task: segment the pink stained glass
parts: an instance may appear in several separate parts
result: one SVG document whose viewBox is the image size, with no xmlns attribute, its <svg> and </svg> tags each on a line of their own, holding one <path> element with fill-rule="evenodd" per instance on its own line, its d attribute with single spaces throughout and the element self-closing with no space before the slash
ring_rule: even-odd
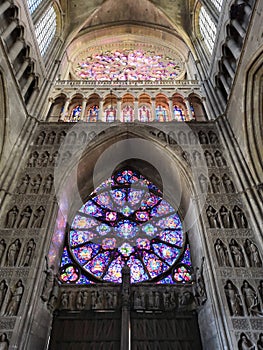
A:
<svg viewBox="0 0 263 350">
<path fill-rule="evenodd" d="M 157 244 L 153 244 L 153 249 L 155 253 L 156 254 L 161 258 L 163 259 L 170 265 L 174 264 L 180 252 L 179 250 L 173 247 L 171 247 L 163 243 L 155 243 Z"/>
<path fill-rule="evenodd" d="M 66 267 L 65 267 L 62 272 L 60 276 L 60 279 L 64 282 L 74 282 L 78 280 L 79 276 L 79 275 L 75 267 L 71 265 Z"/>
<path fill-rule="evenodd" d="M 122 206 L 126 205 L 129 203 L 126 200 L 126 190 L 124 189 L 116 189 L 111 191 L 110 192 L 111 196 L 114 201 L 117 205 Z"/>
<path fill-rule="evenodd" d="M 121 283 L 122 279 L 122 268 L 123 268 L 125 264 L 121 257 L 119 257 L 115 260 L 113 260 L 109 267 L 107 272 L 103 278 L 103 280 L 116 283 Z"/>
<path fill-rule="evenodd" d="M 95 226 L 99 223 L 98 222 L 96 219 L 90 218 L 85 217 L 80 215 L 76 215 L 74 220 L 72 224 L 72 228 L 77 229 L 87 229 Z"/>
<path fill-rule="evenodd" d="M 190 282 L 192 280 L 191 275 L 187 268 L 184 266 L 180 266 L 174 270 L 174 273 L 173 278 L 174 278 L 176 282 Z"/>
<path fill-rule="evenodd" d="M 144 211 L 140 211 L 136 212 L 136 220 L 141 221 L 139 222 L 144 222 L 149 220 L 149 216 L 148 212 Z"/>
<path fill-rule="evenodd" d="M 106 215 L 106 220 L 109 221 L 116 221 L 117 217 L 117 213 L 115 212 L 107 212 Z"/>
<path fill-rule="evenodd" d="M 163 231 L 158 234 L 158 236 L 161 240 L 166 242 L 177 246 L 182 247 L 184 240 L 183 242 L 184 237 L 183 236 L 183 232 L 179 230 L 177 232 L 177 230 L 175 231 Z"/>
<path fill-rule="evenodd" d="M 134 110 L 132 106 L 127 106 L 129 105 L 125 106 L 122 110 L 122 122 L 133 122 L 134 118 Z"/>
<path fill-rule="evenodd" d="M 136 241 L 136 244 L 139 249 L 144 249 L 149 250 L 150 248 L 150 241 L 147 239 L 138 238 Z"/>
<path fill-rule="evenodd" d="M 141 261 L 133 256 L 131 256 L 128 261 L 127 264 L 130 268 L 131 276 L 131 283 L 143 282 L 149 279 L 149 277 L 145 271 L 143 265 Z"/>
<path fill-rule="evenodd" d="M 94 199 L 95 202 L 100 206 L 111 209 L 114 209 L 113 203 L 112 203 L 110 195 L 108 192 L 105 192 L 101 193 L 97 196 Z"/>
<path fill-rule="evenodd" d="M 92 273 L 93 274 L 97 277 L 101 277 L 106 270 L 107 266 L 109 262 L 111 253 L 107 251 L 103 253 L 101 253 L 99 254 L 86 264 L 84 267 L 87 271 Z"/>
<path fill-rule="evenodd" d="M 161 198 L 151 193 L 147 193 L 141 204 L 142 209 L 143 208 L 152 207 L 156 205 L 161 199 Z"/>
<path fill-rule="evenodd" d="M 181 224 L 180 220 L 176 214 L 171 216 L 170 216 L 160 220 L 157 222 L 157 226 L 159 226 L 163 228 L 174 229 L 176 229 L 181 228 Z"/>
<path fill-rule="evenodd" d="M 138 113 L 138 120 L 141 122 L 148 122 L 152 121 L 152 115 L 151 108 L 149 106 L 143 105 L 139 108 Z"/>
<path fill-rule="evenodd" d="M 154 254 L 149 253 L 145 251 L 144 250 L 142 254 L 144 263 L 152 278 L 157 276 L 168 269 L 168 265 L 163 262 Z"/>
<path fill-rule="evenodd" d="M 105 238 L 104 240 L 103 238 L 102 244 L 102 248 L 106 250 L 109 249 L 114 249 L 116 246 L 116 239 L 114 238 Z"/>
<path fill-rule="evenodd" d="M 80 247 L 73 249 L 73 253 L 79 262 L 82 264 L 86 263 L 86 261 L 90 260 L 92 256 L 93 256 L 99 252 L 101 246 L 93 244 L 89 244 L 82 247 Z"/>
<path fill-rule="evenodd" d="M 145 193 L 145 191 L 141 190 L 133 189 L 129 189 L 128 194 L 128 201 L 131 206 L 134 207 L 138 205 L 142 199 L 142 198 Z"/>
</svg>

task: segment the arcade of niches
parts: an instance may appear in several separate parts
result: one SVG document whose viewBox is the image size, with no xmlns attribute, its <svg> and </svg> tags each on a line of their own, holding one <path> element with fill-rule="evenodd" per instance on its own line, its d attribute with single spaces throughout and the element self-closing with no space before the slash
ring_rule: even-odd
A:
<svg viewBox="0 0 263 350">
<path fill-rule="evenodd" d="M 1 155 L 0 198 L 1 202 L 0 235 L 0 349 L 43 350 L 175 350 L 263 350 L 263 331 L 262 148 L 262 41 L 263 2 L 259 0 L 200 0 L 154 1 L 141 0 L 136 6 L 128 0 L 83 1 L 79 0 L 0 0 L 0 115 L 0 149 Z"/>
</svg>

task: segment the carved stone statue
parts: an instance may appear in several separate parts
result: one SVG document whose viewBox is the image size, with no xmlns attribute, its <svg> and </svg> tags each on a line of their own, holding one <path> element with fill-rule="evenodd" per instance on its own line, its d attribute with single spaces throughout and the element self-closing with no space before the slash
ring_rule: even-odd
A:
<svg viewBox="0 0 263 350">
<path fill-rule="evenodd" d="M 240 338 L 238 342 L 238 349 L 241 350 L 256 350 L 255 346 L 246 335 L 245 333 L 241 333 Z"/>
<path fill-rule="evenodd" d="M 50 297 L 51 292 L 53 288 L 55 280 L 54 267 L 52 264 L 49 268 L 48 262 L 46 257 L 45 259 L 46 261 L 46 270 L 44 271 L 46 274 L 46 276 L 42 292 L 41 297 L 43 301 L 48 301 Z"/>
<path fill-rule="evenodd" d="M 56 135 L 55 132 L 52 131 L 52 132 L 48 134 L 47 143 L 48 144 L 53 145 L 55 140 Z"/>
<path fill-rule="evenodd" d="M 222 167 L 226 166 L 226 162 L 220 151 L 216 151 L 215 154 L 215 160 L 218 167 Z"/>
<path fill-rule="evenodd" d="M 233 210 L 233 212 L 238 229 L 239 228 L 244 228 L 248 227 L 247 222 L 247 220 L 242 210 L 237 206 L 235 206 Z"/>
<path fill-rule="evenodd" d="M 34 179 L 31 184 L 31 193 L 37 194 L 39 191 L 41 185 L 42 179 L 42 177 L 38 174 Z"/>
<path fill-rule="evenodd" d="M 215 245 L 215 249 L 219 266 L 231 266 L 229 259 L 228 252 L 226 247 L 220 239 L 217 239 Z"/>
<path fill-rule="evenodd" d="M 249 315 L 255 316 L 259 313 L 260 309 L 260 307 L 257 294 L 250 284 L 245 280 L 241 288 L 248 314 Z"/>
<path fill-rule="evenodd" d="M 18 213 L 18 210 L 16 206 L 13 207 L 13 208 L 8 211 L 6 219 L 6 227 L 9 228 L 14 228 L 16 221 Z"/>
<path fill-rule="evenodd" d="M 20 228 L 27 228 L 31 217 L 32 212 L 32 208 L 31 210 L 30 206 L 28 206 L 21 212 L 20 216 L 20 220 L 17 227 Z"/>
<path fill-rule="evenodd" d="M 22 179 L 21 184 L 18 186 L 17 191 L 20 194 L 25 194 L 27 190 L 30 180 L 30 179 L 29 175 L 25 175 Z"/>
<path fill-rule="evenodd" d="M 21 279 L 16 283 L 16 284 L 13 291 L 11 291 L 11 297 L 8 304 L 6 309 L 5 316 L 16 316 L 18 312 L 21 301 L 23 295 L 24 289 Z"/>
<path fill-rule="evenodd" d="M 42 224 L 45 214 L 45 208 L 44 210 L 43 206 L 40 206 L 34 213 L 33 217 L 32 226 L 34 228 L 41 228 Z"/>
<path fill-rule="evenodd" d="M 6 244 L 4 239 L 1 239 L 0 244 L 0 267 L 3 259 L 3 258 L 6 247 Z"/>
<path fill-rule="evenodd" d="M 57 166 L 59 161 L 60 155 L 58 151 L 54 152 L 54 154 L 49 158 L 49 162 L 50 166 L 55 166 L 53 167 Z"/>
<path fill-rule="evenodd" d="M 9 247 L 7 251 L 6 262 L 6 266 L 13 267 L 16 265 L 17 260 L 21 246 L 20 240 L 18 239 L 16 239 Z"/>
<path fill-rule="evenodd" d="M 231 253 L 235 267 L 243 267 L 245 266 L 245 262 L 243 253 L 240 246 L 238 244 L 234 239 L 231 239 L 230 245 L 229 245 Z"/>
<path fill-rule="evenodd" d="M 189 132 L 189 134 L 188 135 L 190 144 L 197 144 L 197 138 L 194 132 Z"/>
<path fill-rule="evenodd" d="M 137 309 L 144 309 L 145 307 L 145 297 L 144 292 L 143 290 L 139 291 L 141 290 L 136 290 L 134 293 L 134 308 Z"/>
<path fill-rule="evenodd" d="M 205 192 L 209 191 L 209 186 L 210 188 L 207 177 L 202 174 L 199 177 L 199 182 L 200 188 L 202 193 L 207 193 Z"/>
<path fill-rule="evenodd" d="M 52 312 L 54 311 L 57 306 L 58 297 L 59 293 L 59 288 L 58 284 L 54 281 L 53 287 L 50 293 L 50 296 L 47 304 L 47 308 Z"/>
<path fill-rule="evenodd" d="M 1 335 L 0 333 L 0 350 L 8 350 L 9 346 L 9 341 L 8 341 L 6 333 L 2 333 Z"/>
<path fill-rule="evenodd" d="M 211 144 L 214 144 L 219 142 L 217 135 L 213 132 L 211 131 L 210 130 L 208 134 L 209 136 L 209 140 Z"/>
<path fill-rule="evenodd" d="M 225 188 L 225 192 L 228 193 L 233 193 L 235 192 L 235 188 L 232 181 L 231 180 L 227 174 L 224 174 L 222 178 L 224 187 Z"/>
<path fill-rule="evenodd" d="M 181 131 L 180 133 L 179 131 L 178 137 L 179 143 L 182 144 L 187 144 L 187 139 L 185 133 Z"/>
<path fill-rule="evenodd" d="M 83 296 L 82 291 L 79 291 L 76 296 L 76 302 L 75 300 L 76 305 L 76 309 L 78 310 L 82 310 L 84 306 L 83 305 Z"/>
<path fill-rule="evenodd" d="M 0 283 L 0 310 L 1 312 L 1 308 L 5 299 L 6 294 L 8 287 L 5 280 L 2 280 Z"/>
<path fill-rule="evenodd" d="M 261 298 L 262 304 L 263 302 L 263 280 L 261 280 L 258 287 L 259 294 Z"/>
<path fill-rule="evenodd" d="M 201 131 L 197 134 L 199 135 L 199 139 L 201 144 L 208 144 L 208 139 L 205 133 Z"/>
<path fill-rule="evenodd" d="M 239 294 L 237 289 L 234 285 L 230 280 L 228 280 L 225 287 L 225 292 L 231 316 L 243 316 L 243 311 L 242 302 Z"/>
<path fill-rule="evenodd" d="M 203 256 L 202 259 L 200 268 L 196 266 L 194 279 L 195 280 L 195 284 L 194 288 L 195 292 L 195 298 L 197 302 L 198 305 L 202 305 L 206 302 L 207 298 L 206 290 L 205 285 L 203 274 L 204 258 Z"/>
<path fill-rule="evenodd" d="M 263 350 L 263 333 L 260 333 L 259 338 L 257 342 L 257 350 Z"/>
<path fill-rule="evenodd" d="M 224 228 L 232 228 L 233 226 L 233 222 L 232 218 L 231 213 L 225 206 L 222 206 L 220 210 L 220 215 L 222 224 Z"/>
<path fill-rule="evenodd" d="M 37 162 L 38 156 L 39 156 L 37 152 L 32 152 L 30 156 L 27 164 L 27 167 L 35 167 Z"/>
<path fill-rule="evenodd" d="M 44 141 L 45 137 L 45 133 L 42 131 L 38 136 L 36 140 L 36 144 L 38 145 L 42 145 Z"/>
<path fill-rule="evenodd" d="M 48 151 L 44 152 L 39 160 L 38 165 L 38 166 L 47 167 L 48 165 L 50 156 L 48 152 L 46 152 Z"/>
<path fill-rule="evenodd" d="M 220 193 L 220 181 L 218 177 L 214 174 L 210 177 L 210 180 L 212 188 L 213 193 Z"/>
<path fill-rule="evenodd" d="M 205 155 L 206 162 L 208 167 L 211 167 L 215 165 L 213 158 L 210 152 L 209 151 L 205 151 L 204 155 Z"/>
<path fill-rule="evenodd" d="M 194 151 L 193 154 L 193 158 L 195 166 L 196 166 L 200 165 L 201 157 L 200 153 L 198 151 Z"/>
<path fill-rule="evenodd" d="M 53 178 L 51 174 L 46 178 L 43 188 L 43 194 L 50 194 L 52 189 L 53 183 Z"/>
<path fill-rule="evenodd" d="M 65 291 L 63 291 L 61 295 L 60 301 L 60 305 L 62 309 L 68 309 L 69 305 L 69 294 Z"/>
<path fill-rule="evenodd" d="M 219 228 L 221 227 L 218 219 L 218 214 L 215 209 L 211 206 L 209 206 L 206 212 L 209 224 L 210 227 L 213 228 Z"/>
<path fill-rule="evenodd" d="M 249 260 L 251 268 L 252 267 L 261 267 L 262 265 L 262 261 L 257 247 L 251 240 L 247 239 L 246 240 L 244 246 L 245 250 Z"/>
<path fill-rule="evenodd" d="M 66 133 L 63 131 L 58 134 L 57 142 L 58 144 L 63 142 L 66 136 Z"/>
<path fill-rule="evenodd" d="M 31 265 L 32 260 L 36 244 L 35 245 L 34 239 L 30 239 L 27 244 L 26 249 L 23 255 L 21 262 L 21 266 L 25 266 L 26 267 Z"/>
</svg>

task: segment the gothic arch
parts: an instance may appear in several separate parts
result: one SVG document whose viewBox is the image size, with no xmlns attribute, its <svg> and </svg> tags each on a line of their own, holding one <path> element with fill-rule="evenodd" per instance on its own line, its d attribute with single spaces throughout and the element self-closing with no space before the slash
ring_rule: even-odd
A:
<svg viewBox="0 0 263 350">
<path fill-rule="evenodd" d="M 1 70 L 0 73 L 0 102 L 1 100 L 0 109 L 0 116 L 1 114 L 0 123 L 0 155 L 1 159 L 3 158 L 1 157 L 3 152 L 6 134 L 6 110 L 6 97 L 5 84 L 3 76 Z"/>
</svg>

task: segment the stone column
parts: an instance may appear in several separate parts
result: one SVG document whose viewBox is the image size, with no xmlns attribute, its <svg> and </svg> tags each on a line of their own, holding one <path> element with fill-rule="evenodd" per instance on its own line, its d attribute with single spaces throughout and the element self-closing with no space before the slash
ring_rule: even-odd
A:
<svg viewBox="0 0 263 350">
<path fill-rule="evenodd" d="M 173 102 L 172 98 L 169 98 L 168 102 L 169 104 L 169 109 L 171 117 L 171 121 L 172 120 L 176 119 L 174 118 L 173 107 Z"/>
<path fill-rule="evenodd" d="M 47 118 L 51 107 L 54 102 L 54 99 L 50 97 L 49 99 L 48 97 L 48 104 L 45 110 L 45 112 L 42 116 L 40 120 L 43 121 L 45 121 Z"/>
<path fill-rule="evenodd" d="M 116 120 L 121 121 L 121 111 L 122 113 L 121 108 L 122 99 L 118 97 L 117 100 L 117 110 L 116 115 L 117 113 L 116 118 Z"/>
<path fill-rule="evenodd" d="M 228 60 L 226 59 L 228 58 L 224 58 L 223 61 L 223 63 L 232 79 L 234 79 L 234 77 L 235 73 Z"/>
<path fill-rule="evenodd" d="M 103 121 L 103 111 L 104 113 L 103 109 L 103 105 L 104 101 L 102 97 L 99 101 L 99 121 Z"/>
<path fill-rule="evenodd" d="M 22 49 L 23 49 L 24 45 L 24 41 L 22 39 L 18 38 L 14 44 L 12 46 L 9 52 L 9 56 L 11 61 L 14 61 Z"/>
<path fill-rule="evenodd" d="M 27 108 L 28 110 L 31 109 L 32 106 L 36 100 L 37 96 L 39 92 L 39 88 L 37 86 L 33 88 L 33 91 L 29 99 L 29 101 L 27 105 Z"/>
<path fill-rule="evenodd" d="M 220 74 L 220 76 L 219 76 L 222 83 L 228 95 L 230 93 L 230 89 L 228 84 L 226 80 L 224 75 Z"/>
<path fill-rule="evenodd" d="M 85 119 L 85 115 L 87 103 L 87 101 L 88 101 L 85 97 L 82 102 L 82 106 L 80 118 L 81 121 L 86 121 Z"/>
<path fill-rule="evenodd" d="M 192 115 L 192 112 L 189 100 L 189 98 L 185 98 L 184 100 L 186 104 L 188 114 L 189 118 L 190 121 L 194 119 Z"/>
<path fill-rule="evenodd" d="M 64 119 L 66 118 L 68 114 L 68 110 L 70 102 L 70 98 L 67 98 L 65 103 L 64 106 L 63 111 L 61 115 L 61 118 L 59 119 Z"/>
<path fill-rule="evenodd" d="M 121 326 L 121 344 L 120 349 L 123 350 L 131 350 L 131 330 L 130 309 L 130 268 L 126 265 L 125 265 L 122 270 L 122 305 Z"/>
<path fill-rule="evenodd" d="M 138 120 L 139 114 L 138 116 L 139 110 L 139 105 L 138 98 L 135 98 L 134 105 L 134 121 L 138 121 Z"/>
<path fill-rule="evenodd" d="M 16 75 L 17 80 L 19 81 L 20 79 L 23 75 L 30 62 L 29 58 L 26 58 L 23 63 Z"/>
<path fill-rule="evenodd" d="M 235 28 L 242 38 L 244 38 L 246 34 L 246 32 L 240 24 L 236 19 L 232 20 L 231 19 L 231 23 L 233 26 Z"/>
<path fill-rule="evenodd" d="M 233 39 L 228 39 L 226 42 L 227 45 L 231 52 L 235 58 L 236 59 L 238 59 L 240 55 L 240 49 L 237 44 Z"/>
<path fill-rule="evenodd" d="M 17 20 L 13 20 L 9 25 L 4 31 L 2 34 L 2 37 L 5 41 L 8 37 L 17 26 L 18 22 L 17 24 Z"/>
<path fill-rule="evenodd" d="M 155 102 L 155 98 L 151 98 L 152 113 L 152 121 L 156 121 L 156 117 Z"/>
<path fill-rule="evenodd" d="M 21 92 L 23 96 L 25 95 L 30 86 L 34 79 L 34 74 L 32 73 L 30 73 L 27 79 L 27 81 L 24 87 L 23 87 Z"/>
<path fill-rule="evenodd" d="M 10 2 L 8 1 L 4 1 L 0 6 L 0 15 L 2 15 L 10 6 Z"/>
</svg>

